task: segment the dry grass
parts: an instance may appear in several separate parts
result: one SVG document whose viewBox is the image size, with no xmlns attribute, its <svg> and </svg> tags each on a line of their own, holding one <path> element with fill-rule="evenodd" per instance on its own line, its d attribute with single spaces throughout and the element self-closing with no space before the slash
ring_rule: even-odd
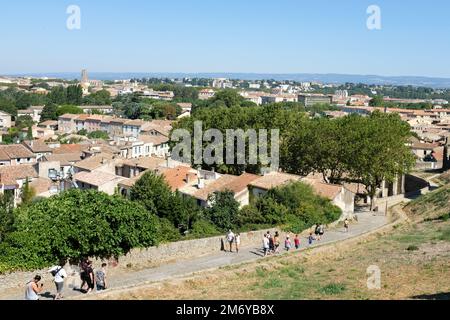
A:
<svg viewBox="0 0 450 320">
<path fill-rule="evenodd" d="M 384 235 L 375 235 L 351 245 L 344 243 L 314 250 L 305 251 L 282 257 L 276 257 L 231 268 L 225 268 L 209 272 L 203 272 L 188 279 L 173 280 L 118 292 L 111 292 L 101 298 L 106 299 L 271 299 L 407 299 L 415 296 L 450 292 L 450 283 L 439 279 L 448 279 L 450 275 L 450 240 L 447 235 L 450 231 L 450 221 L 430 221 L 411 225 L 404 225 Z M 367 268 L 372 265 L 377 265 L 381 270 L 381 290 L 369 290 L 366 283 L 368 278 Z M 406 250 L 410 246 L 416 246 L 418 250 Z"/>
</svg>

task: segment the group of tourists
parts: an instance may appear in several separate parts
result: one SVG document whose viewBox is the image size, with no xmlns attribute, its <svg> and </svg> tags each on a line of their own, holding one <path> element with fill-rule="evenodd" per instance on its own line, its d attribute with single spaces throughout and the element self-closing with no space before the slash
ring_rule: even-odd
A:
<svg viewBox="0 0 450 320">
<path fill-rule="evenodd" d="M 280 241 L 280 236 L 277 230 L 273 237 L 270 231 L 266 231 L 268 232 L 264 234 L 263 241 L 263 246 L 264 256 L 279 253 Z M 325 229 L 324 224 L 316 224 L 314 231 L 315 232 L 311 232 L 307 238 L 309 245 L 313 245 L 313 241 L 320 241 L 324 235 Z M 284 249 L 289 252 L 294 246 L 296 250 L 300 248 L 300 238 L 298 234 L 296 234 L 292 242 L 290 235 L 287 235 L 284 241 Z M 347 225 L 347 231 L 348 229 L 348 223 Z"/>
<path fill-rule="evenodd" d="M 83 292 L 89 293 L 94 290 L 94 284 L 96 284 L 97 291 L 101 291 L 107 289 L 106 282 L 106 268 L 107 264 L 102 262 L 102 266 L 94 275 L 94 271 L 92 265 L 92 261 L 86 259 L 82 259 L 80 266 L 80 276 L 82 283 L 79 289 Z"/>
<path fill-rule="evenodd" d="M 280 245 L 281 245 L 279 232 L 277 230 L 273 236 L 272 236 L 270 231 L 266 231 L 268 232 L 264 234 L 263 239 L 263 246 L 264 256 L 270 255 L 271 254 L 275 254 L 280 252 Z M 284 249 L 287 251 L 291 250 L 293 246 L 297 249 L 299 249 L 300 245 L 300 239 L 298 234 L 297 234 L 292 241 L 289 235 L 287 235 L 284 241 Z"/>
<path fill-rule="evenodd" d="M 239 253 L 239 249 L 241 240 L 240 238 L 240 234 L 238 233 L 235 235 L 232 231 L 230 229 L 226 236 L 226 239 L 229 245 L 230 251 L 231 252 L 233 252 L 232 248 L 234 243 L 236 249 L 236 253 Z"/>
<path fill-rule="evenodd" d="M 107 272 L 106 270 L 107 264 L 103 263 L 100 269 L 96 270 L 95 276 L 92 261 L 83 258 L 80 264 L 80 275 L 81 281 L 80 292 L 89 293 L 94 290 L 94 284 L 96 284 L 97 291 L 101 291 L 107 289 Z M 53 299 L 55 300 L 59 300 L 63 298 L 62 292 L 63 293 L 65 281 L 67 278 L 67 274 L 63 266 L 63 262 L 49 269 L 56 287 L 56 293 Z M 33 279 L 26 284 L 25 300 L 39 300 L 39 296 L 44 288 L 44 284 L 40 283 L 42 278 L 40 275 L 36 275 Z"/>
</svg>

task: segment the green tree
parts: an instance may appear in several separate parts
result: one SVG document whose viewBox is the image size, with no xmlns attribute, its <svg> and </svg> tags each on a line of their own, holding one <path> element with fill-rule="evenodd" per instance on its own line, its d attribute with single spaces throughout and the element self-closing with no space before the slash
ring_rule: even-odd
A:
<svg viewBox="0 0 450 320">
<path fill-rule="evenodd" d="M 16 118 L 15 125 L 17 128 L 21 130 L 21 129 L 33 126 L 34 123 L 32 117 L 28 115 L 24 115 L 26 116 L 20 116 Z"/>
<path fill-rule="evenodd" d="M 49 98 L 50 103 L 58 105 L 62 105 L 67 103 L 67 93 L 66 89 L 62 86 L 56 86 L 58 87 L 54 87 L 48 95 L 48 100 Z"/>
<path fill-rule="evenodd" d="M 58 118 L 57 112 L 58 108 L 56 104 L 52 103 L 48 103 L 50 104 L 45 105 L 42 111 L 40 121 L 43 122 L 49 120 L 57 120 Z"/>
<path fill-rule="evenodd" d="M 86 105 L 110 105 L 111 103 L 111 95 L 109 91 L 105 90 L 101 90 L 87 96 L 83 98 L 83 104 Z"/>
<path fill-rule="evenodd" d="M 144 174 L 134 185 L 131 190 L 131 194 L 130 196 L 131 200 L 135 201 L 141 204 L 150 212 L 162 218 L 169 218 L 173 215 L 170 209 L 170 201 L 172 198 L 172 193 L 170 188 L 165 181 L 163 176 L 150 171 Z"/>
<path fill-rule="evenodd" d="M 26 206 L 27 205 L 31 203 L 36 194 L 34 188 L 29 185 L 29 181 L 28 176 L 21 190 L 21 200 L 22 200 L 21 204 Z"/>
<path fill-rule="evenodd" d="M 118 196 L 110 196 L 104 193 L 91 190 L 72 189 L 61 194 L 18 209 L 15 225 L 16 230 L 8 234 L 0 247 L 0 264 L 8 265 L 10 269 L 33 269 L 47 267 L 60 260 L 75 259 L 85 256 L 107 258 L 112 256 L 118 257 L 127 253 L 131 248 L 142 248 L 156 245 L 160 236 L 158 219 L 140 205 Z"/>
<path fill-rule="evenodd" d="M 32 128 L 30 125 L 27 130 L 27 140 L 33 140 L 33 133 Z"/>
<path fill-rule="evenodd" d="M 231 89 L 226 89 L 220 91 L 216 93 L 214 97 L 210 99 L 210 103 L 216 106 L 218 103 L 222 104 L 227 107 L 239 106 L 245 101 L 243 97 L 235 90 Z"/>
<path fill-rule="evenodd" d="M 383 107 L 384 105 L 384 100 L 383 96 L 378 95 L 376 96 L 370 100 L 369 105 L 373 107 Z"/>
<path fill-rule="evenodd" d="M 70 85 L 72 86 L 68 86 L 66 90 L 66 99 L 65 103 L 75 105 L 81 105 L 82 101 L 82 96 L 83 92 L 82 91 L 82 87 L 79 85 Z"/>
<path fill-rule="evenodd" d="M 82 129 L 76 133 L 79 135 L 87 136 L 88 135 L 88 131 L 86 129 Z"/>
<path fill-rule="evenodd" d="M 94 131 L 87 134 L 88 138 L 93 139 L 99 139 L 108 140 L 109 138 L 109 136 L 107 132 L 101 131 Z"/>
<path fill-rule="evenodd" d="M 57 115 L 58 117 L 65 114 L 83 114 L 83 109 L 74 105 L 62 105 L 57 108 Z"/>
<path fill-rule="evenodd" d="M 377 190 L 383 181 L 391 182 L 399 176 L 405 174 L 410 171 L 416 161 L 409 147 L 407 146 L 408 140 L 411 136 L 411 130 L 409 124 L 403 122 L 398 114 L 392 113 L 386 114 L 376 111 L 368 118 L 365 126 L 361 128 L 359 140 L 356 140 L 354 147 L 357 151 L 353 156 L 354 160 L 354 164 L 350 172 L 356 180 L 366 186 L 367 192 L 371 199 L 371 209 L 373 209 Z"/>
<path fill-rule="evenodd" d="M 6 193 L 0 194 L 0 244 L 8 233 L 12 232 L 14 229 L 15 216 L 14 213 L 14 195 L 8 192 L 4 192 Z"/>
<path fill-rule="evenodd" d="M 211 207 L 206 210 L 206 215 L 213 224 L 223 231 L 236 227 L 239 209 L 239 203 L 235 200 L 233 191 L 227 191 L 216 192 L 212 194 L 208 197 L 208 202 L 211 202 Z"/>
</svg>

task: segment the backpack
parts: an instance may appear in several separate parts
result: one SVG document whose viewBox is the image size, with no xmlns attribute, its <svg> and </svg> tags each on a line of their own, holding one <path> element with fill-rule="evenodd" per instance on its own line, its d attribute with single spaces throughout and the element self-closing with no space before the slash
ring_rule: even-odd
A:
<svg viewBox="0 0 450 320">
<path fill-rule="evenodd" d="M 57 275 L 62 268 L 61 266 L 60 268 L 54 269 L 50 271 L 51 275 L 54 277 Z"/>
</svg>

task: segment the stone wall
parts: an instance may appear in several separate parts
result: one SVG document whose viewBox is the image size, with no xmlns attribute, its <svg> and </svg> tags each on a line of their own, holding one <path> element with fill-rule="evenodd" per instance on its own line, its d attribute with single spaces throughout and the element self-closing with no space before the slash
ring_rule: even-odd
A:
<svg viewBox="0 0 450 320">
<path fill-rule="evenodd" d="M 100 267 L 102 262 L 107 262 L 111 273 L 119 272 L 129 268 L 138 269 L 155 267 L 165 263 L 184 260 L 209 254 L 218 253 L 224 248 L 229 248 L 224 235 L 215 237 L 175 242 L 160 245 L 156 247 L 152 247 L 143 249 L 133 249 L 126 255 L 121 257 L 117 260 L 111 258 L 108 262 L 97 259 L 92 259 L 95 268 Z M 51 275 L 48 271 L 50 268 L 28 272 L 16 272 L 8 274 L 0 275 L 0 289 L 24 286 L 29 281 L 37 274 L 41 275 L 44 283 L 50 284 L 53 279 Z M 241 247 L 252 246 L 262 247 L 262 237 L 266 230 L 241 233 Z M 79 266 L 68 264 L 64 267 L 68 275 L 66 282 L 69 288 L 80 287 L 79 270 Z M 273 235 L 277 229 L 269 229 Z"/>
</svg>

